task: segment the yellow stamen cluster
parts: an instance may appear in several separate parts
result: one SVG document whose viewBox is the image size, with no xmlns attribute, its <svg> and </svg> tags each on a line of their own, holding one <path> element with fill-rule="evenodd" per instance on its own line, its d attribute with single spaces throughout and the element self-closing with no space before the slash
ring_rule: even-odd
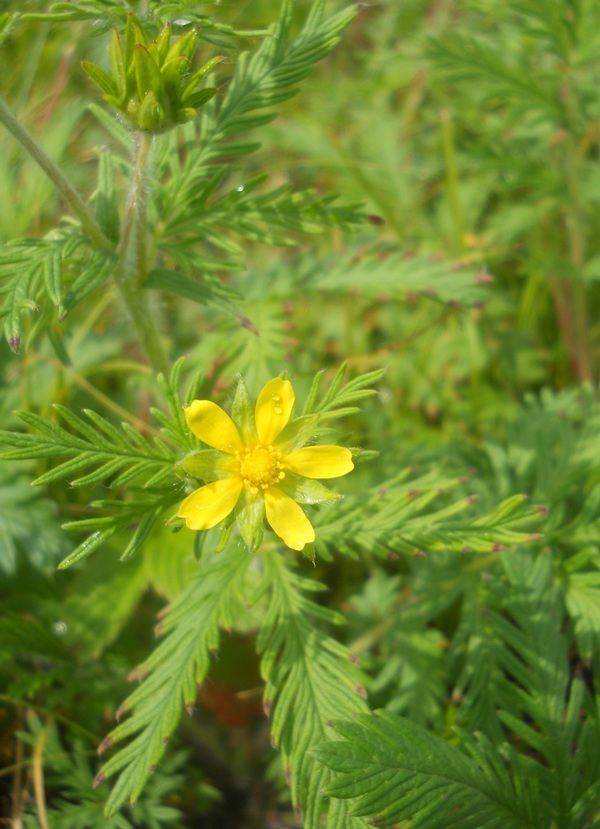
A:
<svg viewBox="0 0 600 829">
<path fill-rule="evenodd" d="M 285 476 L 280 453 L 270 446 L 257 445 L 251 449 L 247 448 L 241 453 L 236 453 L 236 457 L 239 463 L 239 472 L 244 481 L 250 485 L 252 491 L 256 493 L 260 489 L 264 490 L 282 480 Z"/>
</svg>

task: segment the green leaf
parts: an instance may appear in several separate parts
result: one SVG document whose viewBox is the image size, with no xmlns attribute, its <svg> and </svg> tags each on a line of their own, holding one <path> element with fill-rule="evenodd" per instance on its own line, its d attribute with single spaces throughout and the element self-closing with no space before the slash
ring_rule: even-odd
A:
<svg viewBox="0 0 600 829">
<path fill-rule="evenodd" d="M 211 285 L 203 284 L 185 274 L 164 269 L 156 269 L 150 272 L 144 284 L 144 288 L 167 291 L 191 300 L 200 304 L 211 306 L 228 315 L 239 319 L 240 312 L 232 302 L 227 297 L 220 295 Z"/>
<path fill-rule="evenodd" d="M 138 603 L 145 587 L 145 577 L 143 559 L 128 565 L 99 559 L 94 563 L 89 563 L 75 575 L 72 587 L 62 606 L 65 620 L 70 633 L 77 642 L 80 656 L 89 659 L 97 659 L 109 646 L 128 622 Z"/>
<path fill-rule="evenodd" d="M 164 753 L 167 741 L 176 727 L 184 708 L 191 714 L 197 697 L 197 685 L 204 680 L 210 664 L 210 654 L 219 644 L 219 627 L 231 625 L 232 602 L 242 597 L 245 574 L 252 559 L 245 549 L 230 549 L 226 554 L 210 557 L 204 554 L 195 577 L 186 590 L 175 600 L 159 628 L 166 638 L 136 672 L 142 682 L 124 702 L 119 710 L 119 718 L 127 713 L 131 716 L 113 730 L 103 743 L 101 750 L 133 736 L 132 742 L 118 750 L 105 765 L 97 778 L 97 783 L 121 772 L 106 805 L 106 817 L 113 816 L 123 804 L 136 802 L 149 776 Z"/>
<path fill-rule="evenodd" d="M 478 498 L 469 496 L 457 500 L 446 506 L 432 506 L 445 492 L 463 483 L 459 478 L 444 479 L 437 473 L 430 473 L 411 481 L 405 480 L 411 470 L 404 470 L 396 478 L 382 482 L 361 497 L 347 496 L 343 503 L 336 506 L 336 518 L 322 524 L 319 516 L 316 521 L 318 549 L 324 553 L 342 552 L 354 556 L 357 550 L 368 550 L 385 558 L 390 553 L 415 555 L 436 551 L 450 551 L 463 554 L 500 552 L 510 545 L 524 544 L 540 539 L 539 534 L 530 531 L 540 523 L 542 516 L 537 508 L 528 504 L 526 495 L 512 496 L 489 514 L 464 517 L 463 513 L 472 509 Z M 524 531 L 519 528 L 523 525 L 531 529 Z"/>
<path fill-rule="evenodd" d="M 218 468 L 218 463 L 223 461 L 223 453 L 216 450 L 206 449 L 208 450 L 195 450 L 190 453 L 177 464 L 177 469 L 181 469 L 184 473 L 195 478 L 202 479 L 211 480 L 215 477 L 215 473 Z"/>
<path fill-rule="evenodd" d="M 258 649 L 262 654 L 261 670 L 265 679 L 264 706 L 267 713 L 272 712 L 272 741 L 281 749 L 285 775 L 291 787 L 293 804 L 302 812 L 305 829 L 318 829 L 321 825 L 321 811 L 325 802 L 324 791 L 329 779 L 326 769 L 313 761 L 312 750 L 330 737 L 329 723 L 334 718 L 356 715 L 367 710 L 363 697 L 366 695 L 351 654 L 345 647 L 321 631 L 320 624 L 338 624 L 344 621 L 341 615 L 310 600 L 306 593 L 323 590 L 323 586 L 296 574 L 279 552 L 264 550 L 263 555 L 265 570 L 261 591 L 269 584 L 271 593 L 268 609 L 259 632 Z M 344 821 L 336 825 L 351 826 Z"/>
<path fill-rule="evenodd" d="M 117 256 L 106 251 L 96 251 L 92 256 L 88 264 L 82 271 L 66 294 L 60 309 L 60 321 L 64 320 L 73 309 L 92 293 L 105 283 L 111 274 L 117 262 Z"/>
<path fill-rule="evenodd" d="M 54 304 L 60 306 L 62 299 L 62 250 L 58 247 L 54 247 L 49 256 L 44 259 L 44 279 L 47 293 Z"/>
<path fill-rule="evenodd" d="M 494 281 L 477 262 L 461 261 L 446 261 L 414 255 L 397 246 L 377 246 L 371 249 L 343 258 L 338 257 L 336 262 L 314 270 L 314 285 L 320 290 L 336 295 L 354 291 L 363 297 L 385 303 L 391 300 L 404 301 L 418 296 L 455 307 L 461 305 L 480 305 L 490 298 L 489 283 Z"/>
<path fill-rule="evenodd" d="M 327 793 L 334 797 L 348 799 L 351 814 L 372 818 L 379 826 L 389 826 L 406 821 L 416 829 L 539 829 L 540 792 L 530 780 L 512 780 L 500 761 L 479 753 L 477 762 L 455 746 L 411 722 L 384 712 L 377 712 L 377 716 L 358 714 L 355 722 L 343 721 L 334 723 L 334 731 L 346 740 L 323 743 L 311 752 L 318 761 L 335 773 L 333 780 L 327 787 Z"/>
<path fill-rule="evenodd" d="M 15 575 L 19 560 L 26 560 L 32 569 L 42 571 L 49 566 L 54 566 L 58 559 L 66 554 L 64 534 L 60 530 L 55 505 L 48 499 L 44 498 L 29 486 L 29 481 L 4 464 L 0 470 L 0 502 L 2 506 L 0 513 L 0 572 L 4 578 Z"/>
<path fill-rule="evenodd" d="M 112 155 L 107 149 L 103 148 L 99 154 L 98 188 L 95 195 L 95 213 L 97 221 L 105 235 L 111 241 L 115 243 L 119 240 L 119 218 L 118 201 Z"/>
<path fill-rule="evenodd" d="M 191 92 L 182 103 L 186 107 L 195 109 L 199 109 L 207 103 L 217 92 L 217 88 L 213 87 L 208 87 L 196 92 Z"/>
</svg>

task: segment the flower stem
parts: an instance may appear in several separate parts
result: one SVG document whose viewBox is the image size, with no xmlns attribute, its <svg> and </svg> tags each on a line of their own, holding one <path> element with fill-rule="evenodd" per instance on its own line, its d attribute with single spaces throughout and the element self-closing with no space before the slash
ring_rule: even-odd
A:
<svg viewBox="0 0 600 829">
<path fill-rule="evenodd" d="M 153 368 L 167 376 L 169 369 L 169 364 L 158 334 L 156 323 L 152 317 L 143 288 L 143 283 L 147 275 L 148 263 L 147 199 L 151 164 L 152 137 L 138 131 L 135 135 L 134 166 L 126 213 L 119 246 L 119 261 L 114 273 L 115 281 L 132 319 L 139 339 Z"/>
<path fill-rule="evenodd" d="M 119 260 L 113 273 L 114 279 L 133 324 L 138 338 L 153 369 L 166 375 L 169 369 L 168 361 L 159 339 L 149 311 L 142 287 L 147 271 L 147 245 L 146 216 L 150 153 L 152 145 L 152 137 L 137 133 L 136 140 L 134 171 L 119 250 Z M 80 222 L 83 230 L 93 247 L 100 250 L 110 250 L 114 247 L 90 213 L 81 197 L 30 132 L 24 127 L 0 97 L 0 121 L 17 140 L 53 183 L 75 216 Z"/>
<path fill-rule="evenodd" d="M 0 97 L 0 121 L 11 133 L 47 175 L 79 221 L 94 247 L 111 249 L 111 244 L 87 209 L 82 199 L 49 156 L 45 152 L 27 128 L 23 126 L 6 105 Z"/>
<path fill-rule="evenodd" d="M 440 114 L 440 119 L 443 149 L 446 169 L 446 189 L 450 211 L 454 228 L 454 241 L 455 251 L 459 256 L 465 252 L 464 234 L 464 219 L 459 190 L 459 181 L 457 169 L 455 144 L 451 116 L 447 110 L 443 110 Z"/>
</svg>

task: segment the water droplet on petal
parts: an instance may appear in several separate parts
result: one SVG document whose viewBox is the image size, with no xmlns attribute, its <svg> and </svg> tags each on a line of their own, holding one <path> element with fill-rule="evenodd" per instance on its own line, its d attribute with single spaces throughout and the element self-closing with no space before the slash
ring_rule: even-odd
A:
<svg viewBox="0 0 600 829">
<path fill-rule="evenodd" d="M 275 414 L 279 415 L 283 414 L 283 409 L 279 406 L 275 406 L 273 410 Z"/>
<path fill-rule="evenodd" d="M 281 402 L 281 396 L 277 394 L 273 393 L 271 396 L 274 401 L 277 402 Z"/>
</svg>

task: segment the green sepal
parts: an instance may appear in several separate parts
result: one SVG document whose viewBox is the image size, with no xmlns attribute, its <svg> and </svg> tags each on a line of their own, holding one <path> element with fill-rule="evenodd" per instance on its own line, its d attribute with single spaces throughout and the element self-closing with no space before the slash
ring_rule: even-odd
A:
<svg viewBox="0 0 600 829">
<path fill-rule="evenodd" d="M 126 91 L 126 68 L 119 34 L 117 30 L 113 29 L 111 33 L 111 40 L 109 48 L 109 53 L 112 76 L 112 78 L 118 90 L 119 97 L 122 103 L 125 99 Z"/>
<path fill-rule="evenodd" d="M 217 544 L 216 552 L 219 553 L 224 549 L 228 542 L 230 538 L 233 526 L 233 512 L 225 519 L 225 523 L 222 530 L 218 545 Z"/>
<path fill-rule="evenodd" d="M 103 97 L 105 101 L 113 106 L 117 109 L 121 109 L 122 103 L 120 98 L 114 95 L 105 94 Z"/>
<path fill-rule="evenodd" d="M 157 99 L 156 95 L 153 91 L 149 91 L 146 95 L 139 109 L 138 116 L 138 125 L 142 130 L 153 131 L 159 130 L 164 123 L 165 119 L 165 111 Z"/>
<path fill-rule="evenodd" d="M 194 535 L 193 550 L 193 554 L 196 561 L 200 560 L 208 533 L 205 531 L 196 531 Z"/>
<path fill-rule="evenodd" d="M 299 476 L 291 472 L 287 471 L 284 478 L 277 486 L 298 503 L 307 505 L 332 503 L 337 500 L 339 500 L 342 496 L 326 487 L 321 483 L 314 479 L 310 479 Z"/>
<path fill-rule="evenodd" d="M 187 108 L 178 110 L 176 120 L 178 124 L 184 124 L 189 122 L 193 120 L 198 117 L 198 110 L 193 108 Z"/>
<path fill-rule="evenodd" d="M 205 64 L 193 73 L 188 79 L 182 94 L 182 101 L 185 101 L 187 96 L 195 89 L 198 84 L 211 70 L 226 58 L 223 56 L 217 56 Z"/>
<path fill-rule="evenodd" d="M 86 61 L 82 61 L 81 66 L 88 75 L 100 88 L 105 94 L 118 97 L 118 90 L 115 83 L 109 74 L 93 63 Z"/>
<path fill-rule="evenodd" d="M 319 420 L 319 415 L 304 415 L 289 422 L 282 431 L 275 441 L 275 446 L 284 450 L 288 454 L 304 446 L 312 439 L 314 439 Z"/>
<path fill-rule="evenodd" d="M 177 54 L 176 56 L 164 61 L 161 65 L 161 72 L 165 75 L 169 75 L 169 77 L 176 78 L 178 90 L 181 86 L 181 80 L 182 64 L 187 67 L 187 58 L 183 55 Z"/>
<path fill-rule="evenodd" d="M 140 44 L 146 47 L 150 46 L 149 39 L 146 33 L 139 20 L 138 20 L 134 14 L 132 17 L 134 29 L 134 39 L 135 45 Z"/>
<path fill-rule="evenodd" d="M 174 533 L 178 532 L 186 526 L 185 519 L 180 517 L 177 513 L 175 513 L 165 521 L 165 525 Z"/>
<path fill-rule="evenodd" d="M 127 20 L 124 38 L 124 62 L 127 69 L 133 64 L 134 47 L 136 42 L 136 32 L 134 22 L 134 15 L 129 13 Z"/>
<path fill-rule="evenodd" d="M 139 126 L 139 117 L 140 103 L 135 97 L 131 97 L 128 101 L 127 106 L 125 112 L 125 116 L 129 123 L 136 128 Z"/>
<path fill-rule="evenodd" d="M 348 447 L 351 452 L 353 461 L 356 463 L 366 462 L 374 460 L 379 457 L 381 453 L 376 450 L 366 450 L 360 447 Z"/>
<path fill-rule="evenodd" d="M 172 101 L 175 105 L 178 102 L 180 94 L 180 76 L 177 64 L 174 62 L 170 62 L 161 66 L 160 70 L 162 75 L 165 92 L 171 102 Z M 181 57 L 177 60 L 185 60 L 185 58 Z"/>
<path fill-rule="evenodd" d="M 315 545 L 314 542 L 310 542 L 305 545 L 302 551 L 302 555 L 314 564 L 316 559 Z"/>
<path fill-rule="evenodd" d="M 187 477 L 198 478 L 204 480 L 214 480 L 220 478 L 226 470 L 223 469 L 223 464 L 231 461 L 231 458 L 218 450 L 210 449 L 208 450 L 196 450 L 191 452 L 184 458 L 176 464 L 175 471 L 178 475 L 182 474 Z"/>
<path fill-rule="evenodd" d="M 254 552 L 260 546 L 263 537 L 265 513 L 264 498 L 260 492 L 253 493 L 249 486 L 245 485 L 235 510 L 235 517 L 237 521 L 240 533 L 250 552 Z"/>
<path fill-rule="evenodd" d="M 255 405 L 249 394 L 243 378 L 239 376 L 232 407 L 232 418 L 241 434 L 245 444 L 256 443 L 258 439 L 255 422 Z"/>
<path fill-rule="evenodd" d="M 154 48 L 156 50 L 157 62 L 160 66 L 165 62 L 170 46 L 171 31 L 172 29 L 171 24 L 168 20 L 155 41 L 151 44 L 150 49 Z"/>
<path fill-rule="evenodd" d="M 192 31 L 181 37 L 174 43 L 168 51 L 165 63 L 170 61 L 179 56 L 183 56 L 187 59 L 181 63 L 180 73 L 182 77 L 188 69 L 195 50 L 199 34 L 199 30 L 195 27 Z"/>
<path fill-rule="evenodd" d="M 190 71 L 199 35 L 198 27 L 194 28 L 171 44 L 172 27 L 168 22 L 151 43 L 143 26 L 133 13 L 127 19 L 123 38 L 116 28 L 112 31 L 109 51 L 112 76 L 91 62 L 82 62 L 83 68 L 104 93 L 104 99 L 122 113 L 134 129 L 154 133 L 162 132 L 197 118 L 197 110 L 216 94 L 216 88 L 198 89 L 198 85 L 210 70 L 223 60 L 222 55 L 212 59 L 190 75 Z"/>
<path fill-rule="evenodd" d="M 134 56 L 135 74 L 138 92 L 143 107 L 149 92 L 153 92 L 156 99 L 162 100 L 164 92 L 164 86 L 162 77 L 158 66 L 151 56 L 147 48 L 142 44 L 136 43 L 134 50 Z"/>
</svg>

